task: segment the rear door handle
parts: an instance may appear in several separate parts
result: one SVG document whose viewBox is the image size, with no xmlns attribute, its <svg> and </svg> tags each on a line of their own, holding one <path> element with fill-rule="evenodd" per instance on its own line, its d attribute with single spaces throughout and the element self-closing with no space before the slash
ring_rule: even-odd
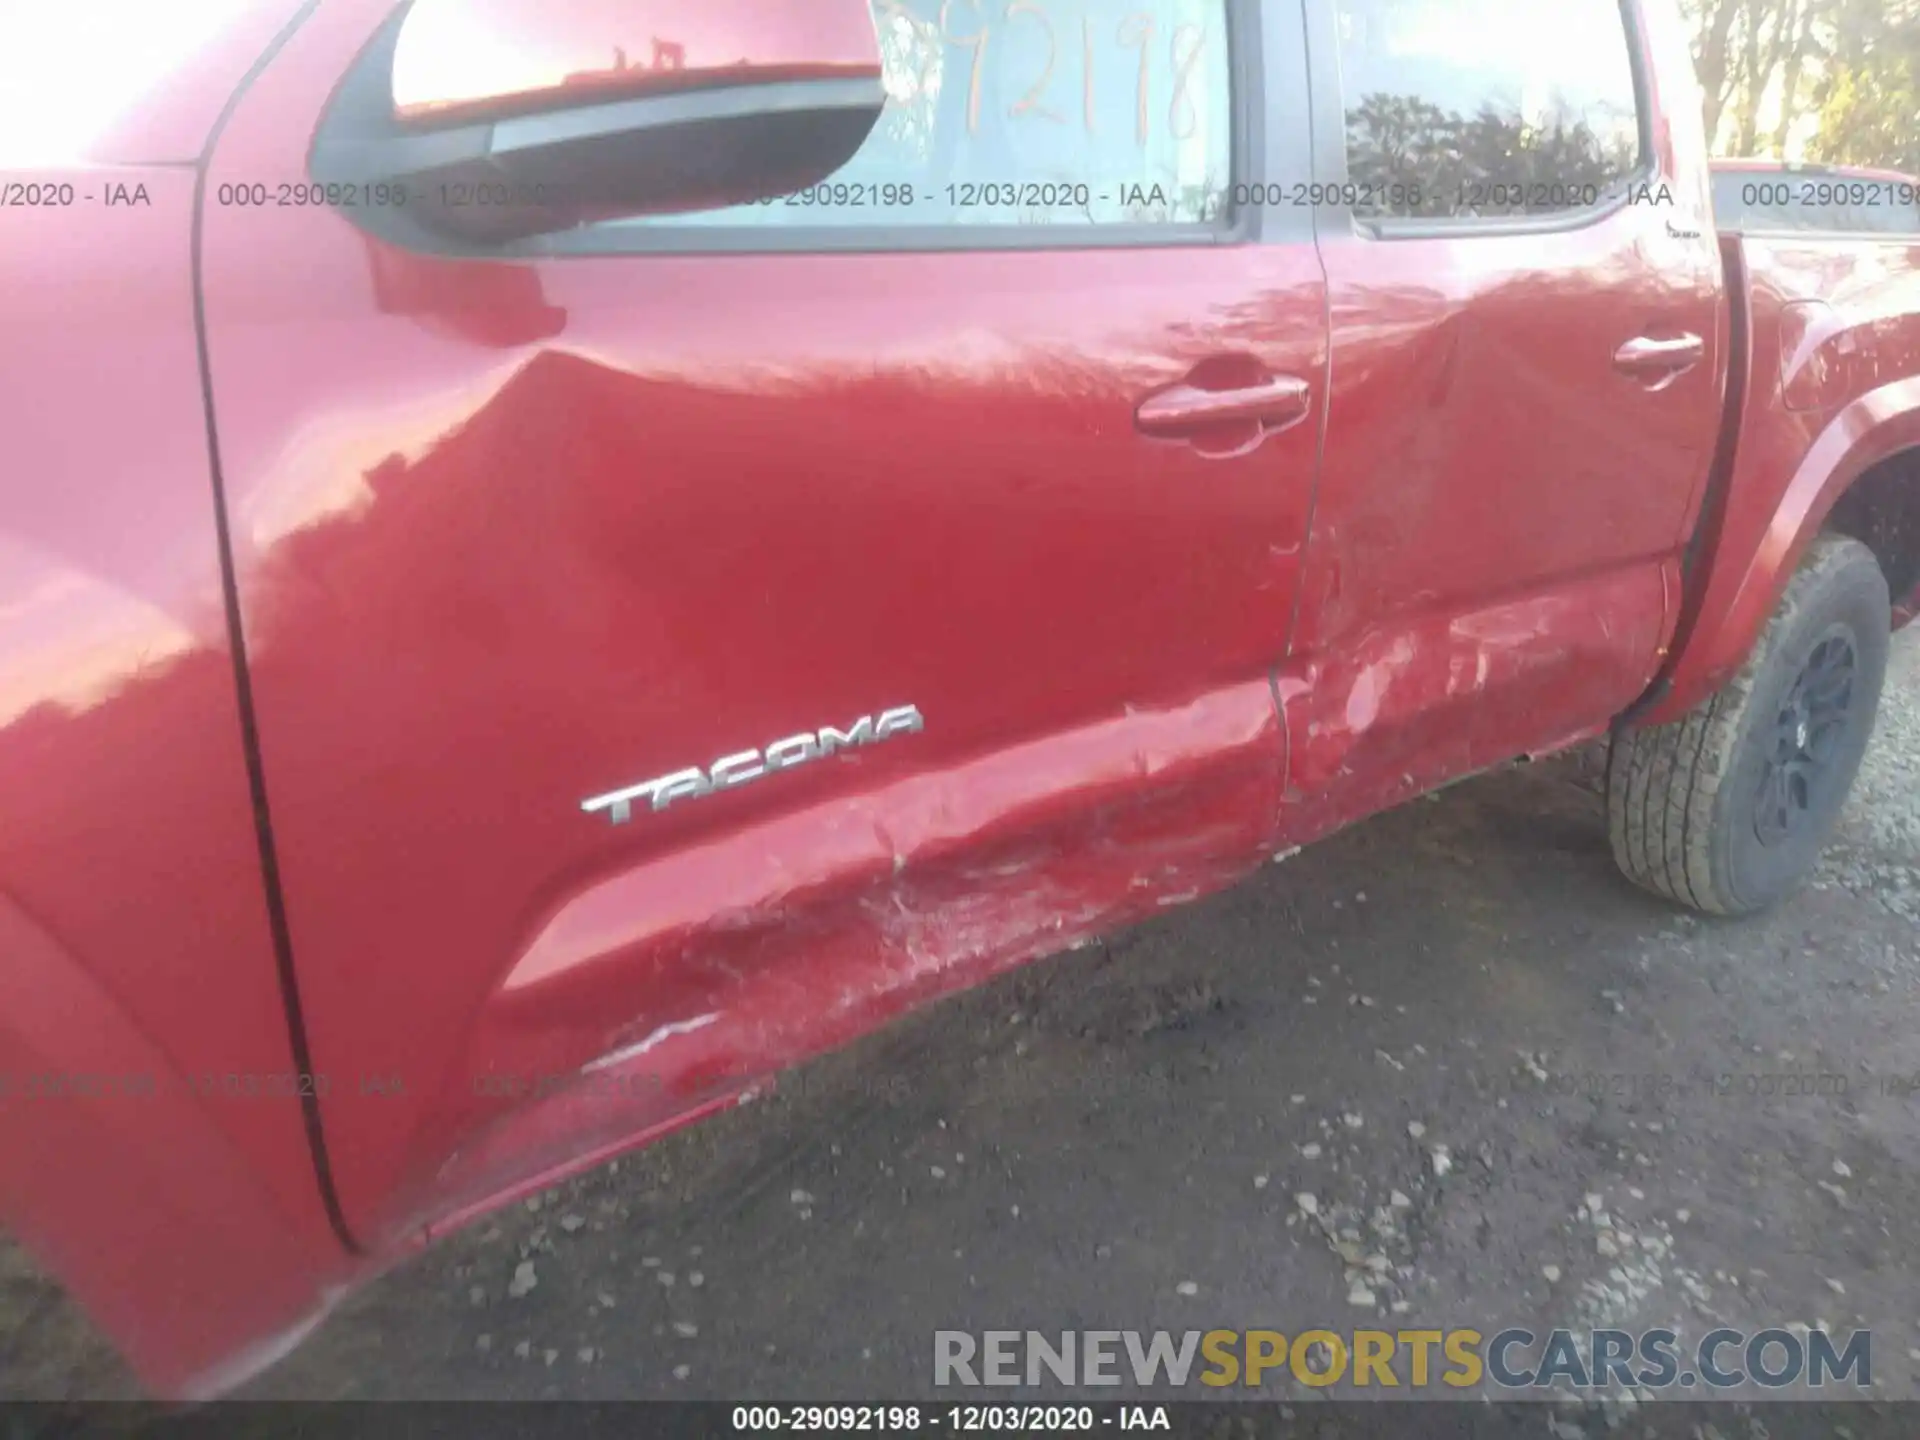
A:
<svg viewBox="0 0 1920 1440">
<path fill-rule="evenodd" d="M 1705 359 L 1706 344 L 1698 335 L 1684 334 L 1669 340 L 1642 336 L 1628 341 L 1615 353 L 1614 364 L 1617 369 L 1649 384 L 1649 389 L 1663 389 Z"/>
<path fill-rule="evenodd" d="M 1218 390 L 1205 389 L 1189 384 L 1180 384 L 1144 399 L 1136 410 L 1136 427 L 1145 434 L 1170 438 L 1191 437 L 1221 427 L 1256 421 L 1268 434 L 1306 419 L 1311 410 L 1311 385 L 1298 377 L 1279 377 L 1242 387 Z"/>
</svg>

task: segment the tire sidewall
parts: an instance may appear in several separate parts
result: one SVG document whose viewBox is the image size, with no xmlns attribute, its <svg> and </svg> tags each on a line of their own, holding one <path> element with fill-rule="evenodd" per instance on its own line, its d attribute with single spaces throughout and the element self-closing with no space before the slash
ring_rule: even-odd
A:
<svg viewBox="0 0 1920 1440">
<path fill-rule="evenodd" d="M 1713 864 L 1720 890 L 1743 911 L 1762 909 L 1795 887 L 1811 870 L 1838 820 L 1872 736 L 1889 652 L 1888 598 L 1885 583 L 1869 552 L 1861 551 L 1848 563 L 1833 568 L 1776 620 L 1743 707 L 1731 768 L 1717 798 Z M 1816 647 L 1834 633 L 1844 633 L 1854 650 L 1858 667 L 1855 695 L 1826 785 L 1799 833 L 1772 847 L 1761 843 L 1755 828 L 1759 792 L 1771 758 L 1777 718 Z"/>
</svg>

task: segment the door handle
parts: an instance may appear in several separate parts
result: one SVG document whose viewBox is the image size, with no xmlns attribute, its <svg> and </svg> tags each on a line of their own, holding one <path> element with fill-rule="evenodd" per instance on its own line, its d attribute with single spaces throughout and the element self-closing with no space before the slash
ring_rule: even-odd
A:
<svg viewBox="0 0 1920 1440">
<path fill-rule="evenodd" d="M 1197 436 L 1215 428 L 1255 422 L 1268 434 L 1306 419 L 1311 410 L 1311 385 L 1298 377 L 1279 377 L 1240 387 L 1214 390 L 1182 383 L 1144 399 L 1136 410 L 1136 426 L 1143 434 L 1174 438 Z"/>
<path fill-rule="evenodd" d="M 1698 335 L 1684 334 L 1673 339 L 1659 339 L 1643 336 L 1630 340 L 1620 347 L 1614 358 L 1615 367 L 1624 373 L 1649 382 L 1652 389 L 1663 389 L 1705 359 L 1705 342 Z"/>
</svg>

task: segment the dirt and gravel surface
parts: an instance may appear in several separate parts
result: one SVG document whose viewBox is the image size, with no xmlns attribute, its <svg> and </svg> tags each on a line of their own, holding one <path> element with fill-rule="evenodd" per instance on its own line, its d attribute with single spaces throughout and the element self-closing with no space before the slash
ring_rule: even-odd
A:
<svg viewBox="0 0 1920 1440">
<path fill-rule="evenodd" d="M 1841 831 L 1813 886 L 1766 918 L 1730 923 L 1689 919 L 1628 887 L 1609 862 L 1597 758 L 1590 752 L 1481 779 L 1363 825 L 1206 902 L 936 1007 L 786 1078 L 776 1093 L 457 1236 L 347 1304 L 305 1348 L 249 1388 L 254 1397 L 900 1398 L 930 1395 L 934 1331 L 1469 1326 L 1669 1326 L 1694 1339 L 1714 1326 L 1873 1328 L 1875 1392 L 1920 1397 L 1920 1092 L 1901 1083 L 1920 1076 L 1920 633 L 1898 641 L 1879 734 Z M 0 1250 L 0 1397 L 129 1394 L 129 1382 L 50 1287 Z"/>
</svg>

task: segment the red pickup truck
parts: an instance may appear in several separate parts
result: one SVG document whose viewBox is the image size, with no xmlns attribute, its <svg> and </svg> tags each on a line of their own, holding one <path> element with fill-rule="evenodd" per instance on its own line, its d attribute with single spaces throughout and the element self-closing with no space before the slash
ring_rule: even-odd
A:
<svg viewBox="0 0 1920 1440">
<path fill-rule="evenodd" d="M 1843 802 L 1872 726 L 1892 629 L 1920 603 L 1920 237 L 1719 232 L 1688 45 L 1672 0 L 1137 0 L 1124 14 L 1095 0 L 240 0 L 182 8 L 105 0 L 22 12 L 0 53 L 0 321 L 0 1221 L 68 1285 L 159 1394 L 216 1394 L 286 1352 L 346 1289 L 472 1217 L 749 1095 L 771 1075 L 935 997 L 1218 888 L 1338 827 L 1487 768 L 1609 735 L 1612 843 L 1633 881 L 1718 915 L 1764 907 L 1804 875 Z"/>
</svg>

